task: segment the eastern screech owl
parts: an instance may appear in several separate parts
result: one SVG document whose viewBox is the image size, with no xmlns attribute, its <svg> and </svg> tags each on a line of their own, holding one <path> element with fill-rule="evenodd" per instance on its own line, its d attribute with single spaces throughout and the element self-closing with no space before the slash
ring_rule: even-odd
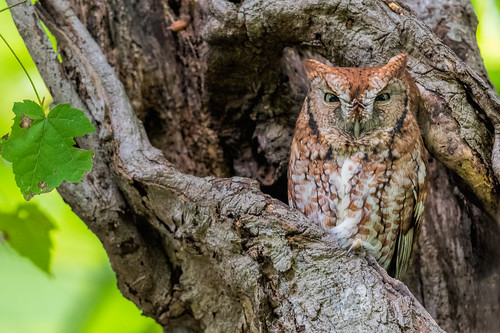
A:
<svg viewBox="0 0 500 333">
<path fill-rule="evenodd" d="M 288 174 L 288 196 L 290 205 L 299 210 L 316 223 L 336 235 L 342 245 L 351 249 L 361 246 L 373 253 L 380 265 L 399 280 L 408 269 L 419 231 L 426 197 L 426 155 L 416 119 L 419 94 L 418 89 L 406 69 L 407 55 L 401 54 L 394 57 L 384 66 L 378 67 L 356 68 L 331 67 L 314 60 L 305 60 L 305 66 L 310 82 L 309 90 L 297 121 L 295 134 L 293 139 Z"/>
</svg>

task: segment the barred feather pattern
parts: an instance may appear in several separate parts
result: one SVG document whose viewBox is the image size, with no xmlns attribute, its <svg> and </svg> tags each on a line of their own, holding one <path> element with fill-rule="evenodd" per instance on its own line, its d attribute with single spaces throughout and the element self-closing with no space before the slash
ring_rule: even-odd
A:
<svg viewBox="0 0 500 333">
<path fill-rule="evenodd" d="M 332 67 L 317 63 L 306 65 L 312 83 L 298 119 L 291 149 L 288 174 L 288 203 L 326 230 L 336 235 L 342 245 L 351 249 L 361 246 L 373 253 L 379 264 L 397 278 L 402 279 L 409 266 L 420 228 L 427 193 L 426 172 L 426 155 L 415 115 L 418 90 L 404 68 L 405 59 L 391 66 L 398 68 L 379 67 L 371 68 L 344 68 Z M 389 91 L 395 104 L 391 107 L 389 102 L 383 104 L 375 102 L 368 108 L 369 98 L 373 100 L 384 91 Z M 351 115 L 350 105 L 365 98 L 365 102 L 356 115 Z M 349 117 L 360 120 L 361 135 L 354 134 Z M 326 102 L 320 98 L 329 93 L 339 96 L 339 102 Z M 381 82 L 385 74 L 390 76 L 386 83 Z M 341 92 L 343 82 L 347 91 Z M 357 88 L 358 94 L 349 93 Z M 363 82 L 362 75 L 369 77 Z"/>
</svg>

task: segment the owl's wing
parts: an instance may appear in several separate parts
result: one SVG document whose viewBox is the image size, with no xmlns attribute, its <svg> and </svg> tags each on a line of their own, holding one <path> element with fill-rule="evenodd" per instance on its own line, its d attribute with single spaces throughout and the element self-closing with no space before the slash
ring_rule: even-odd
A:
<svg viewBox="0 0 500 333">
<path fill-rule="evenodd" d="M 400 279 L 404 276 L 410 265 L 411 260 L 416 244 L 420 230 L 426 196 L 426 186 L 425 173 L 423 177 L 417 177 L 416 182 L 412 182 L 411 191 L 414 193 L 408 193 L 404 201 L 405 206 L 408 205 L 413 209 L 402 209 L 401 214 L 402 222 L 398 237 L 395 256 L 396 256 L 396 265 L 395 278 Z M 420 167 L 425 168 L 425 164 L 423 162 Z"/>
</svg>

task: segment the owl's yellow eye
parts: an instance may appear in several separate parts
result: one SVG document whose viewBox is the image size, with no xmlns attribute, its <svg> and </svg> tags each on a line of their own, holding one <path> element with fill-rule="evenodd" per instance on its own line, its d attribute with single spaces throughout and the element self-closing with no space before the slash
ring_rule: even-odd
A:
<svg viewBox="0 0 500 333">
<path fill-rule="evenodd" d="M 386 93 L 385 93 L 378 95 L 375 99 L 375 101 L 386 101 L 390 100 L 390 94 Z"/>
<path fill-rule="evenodd" d="M 325 102 L 331 103 L 334 102 L 338 102 L 340 101 L 338 97 L 336 95 L 329 93 L 325 93 L 324 98 Z"/>
</svg>

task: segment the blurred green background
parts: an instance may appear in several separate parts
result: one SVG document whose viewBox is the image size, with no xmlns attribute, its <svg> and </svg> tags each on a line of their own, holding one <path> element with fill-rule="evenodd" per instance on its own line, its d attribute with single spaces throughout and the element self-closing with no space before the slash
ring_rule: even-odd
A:
<svg viewBox="0 0 500 333">
<path fill-rule="evenodd" d="M 116 286 L 116 279 L 103 248 L 97 239 L 63 201 L 58 193 L 54 191 L 31 199 L 28 204 L 36 205 L 58 226 L 52 237 L 54 243 L 52 269 L 52 277 L 43 272 L 25 258 L 20 256 L 5 243 L 0 240 L 0 333 L 97 333 L 102 332 L 141 333 L 161 333 L 161 328 L 152 319 L 142 316 L 136 306 L 121 295 Z M 4 43 L 0 39 L 0 136 L 9 132 L 13 117 L 12 108 L 14 102 L 30 99 L 36 101 L 36 97 L 23 71 Z M 39 92 L 48 102 L 50 96 L 18 34 L 9 12 L 0 12 L 0 32 L 7 40 L 31 75 Z M 0 158 L 0 212 L 11 212 L 24 200 L 15 183 L 14 176 L 8 164 Z M 5 0 L 0 0 L 0 10 L 7 6 Z"/>
<path fill-rule="evenodd" d="M 491 80 L 495 86 L 497 91 L 500 92 L 500 0 L 473 0 L 472 4 L 476 13 L 479 23 L 477 33 L 478 44 L 488 73 Z"/>
<path fill-rule="evenodd" d="M 137 333 L 160 333 L 162 329 L 152 320 L 142 316 L 134 304 L 122 297 L 116 287 L 116 280 L 100 242 L 96 238 L 62 200 L 56 191 L 34 198 L 28 203 L 38 206 L 59 228 L 53 233 L 54 248 L 53 252 L 52 277 L 41 271 L 25 258 L 21 257 L 6 244 L 0 240 L 0 333 L 93 333 L 106 332 Z M 28 80 L 13 56 L 5 45 L 0 42 L 0 136 L 9 132 L 13 116 L 11 110 L 14 102 L 29 99 L 36 100 Z M 482 55 L 491 78 L 497 88 L 500 88 L 500 1 L 476 0 L 473 4 L 480 23 L 477 36 Z M 30 73 L 41 95 L 48 100 L 50 97 L 13 23 L 9 12 L 2 12 L 0 16 L 0 33 L 7 39 Z M 15 184 L 14 178 L 10 167 L 0 159 L 0 212 L 12 211 L 24 200 Z M 0 9 L 7 7 L 4 0 L 0 0 Z"/>
</svg>

